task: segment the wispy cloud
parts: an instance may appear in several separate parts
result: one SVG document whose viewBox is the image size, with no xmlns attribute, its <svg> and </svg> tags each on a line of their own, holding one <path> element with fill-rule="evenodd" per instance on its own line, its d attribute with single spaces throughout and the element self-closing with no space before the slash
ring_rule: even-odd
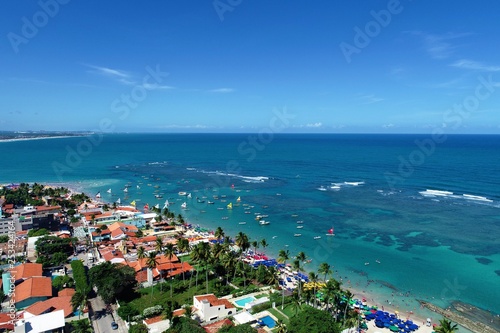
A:
<svg viewBox="0 0 500 333">
<path fill-rule="evenodd" d="M 100 75 L 113 78 L 124 82 L 129 82 L 131 78 L 131 76 L 128 72 L 121 70 L 98 66 L 86 64 L 87 67 L 92 68 L 89 72 Z"/>
<path fill-rule="evenodd" d="M 379 102 L 384 101 L 384 99 L 379 97 L 377 97 L 373 94 L 368 94 L 370 95 L 360 95 L 359 98 L 360 99 L 362 103 L 360 104 L 371 104 Z"/>
<path fill-rule="evenodd" d="M 214 89 L 208 90 L 208 92 L 213 93 L 230 93 L 236 91 L 232 88 L 216 88 L 218 89 Z"/>
<path fill-rule="evenodd" d="M 142 85 L 145 89 L 150 90 L 166 90 L 175 89 L 175 87 L 166 85 L 152 84 L 148 83 L 145 83 Z"/>
<path fill-rule="evenodd" d="M 500 66 L 496 66 L 486 65 L 480 62 L 465 59 L 461 59 L 451 64 L 450 66 L 465 69 L 483 71 L 492 72 L 496 72 L 500 71 Z"/>
<path fill-rule="evenodd" d="M 454 52 L 457 47 L 457 45 L 452 44 L 452 40 L 458 39 L 464 37 L 472 35 L 472 33 L 453 33 L 451 32 L 443 34 L 431 34 L 419 31 L 408 31 L 404 33 L 408 33 L 421 37 L 425 51 L 434 59 L 445 59 L 451 56 Z"/>
</svg>

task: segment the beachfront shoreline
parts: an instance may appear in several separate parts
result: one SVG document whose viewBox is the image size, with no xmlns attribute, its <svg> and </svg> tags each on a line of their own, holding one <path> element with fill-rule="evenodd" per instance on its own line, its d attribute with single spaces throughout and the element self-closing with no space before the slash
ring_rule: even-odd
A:
<svg viewBox="0 0 500 333">
<path fill-rule="evenodd" d="M 352 286 L 348 277 L 350 275 L 343 277 L 338 277 L 343 284 L 342 287 L 349 290 L 359 299 L 365 298 L 369 301 L 371 305 L 376 305 L 384 311 L 394 313 L 398 310 L 400 318 L 413 320 L 418 325 L 425 324 L 427 317 L 431 317 L 433 323 L 438 323 L 439 313 L 423 307 L 414 308 L 413 311 L 405 301 L 408 300 L 408 295 L 398 295 L 401 293 L 397 293 L 396 301 L 393 305 L 394 297 L 390 304 L 388 299 L 385 303 L 383 300 L 385 298 L 366 290 L 358 286 Z M 62 186 L 68 188 L 72 194 L 81 193 L 87 193 L 93 203 L 110 204 L 113 203 L 106 200 L 96 198 L 87 191 L 84 184 L 75 182 L 57 184 L 53 183 L 46 185 L 49 186 Z M 213 232 L 213 227 L 209 226 L 202 221 L 195 223 Z M 429 316 L 428 313 L 422 313 L 426 310 L 433 313 L 433 316 Z M 194 229 L 192 232 L 201 236 L 201 232 L 197 233 Z M 416 299 L 412 294 L 411 300 Z M 188 219 L 186 219 L 186 223 L 190 223 Z M 271 257 L 276 255 L 271 253 Z M 406 309 L 403 304 L 407 305 Z"/>
</svg>

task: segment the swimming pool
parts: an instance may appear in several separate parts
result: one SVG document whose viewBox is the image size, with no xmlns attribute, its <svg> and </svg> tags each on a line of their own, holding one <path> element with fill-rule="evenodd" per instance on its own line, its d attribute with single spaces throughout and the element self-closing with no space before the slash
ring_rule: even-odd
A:
<svg viewBox="0 0 500 333">
<path fill-rule="evenodd" d="M 244 298 L 234 302 L 239 306 L 237 307 L 245 307 L 246 304 L 255 300 L 256 300 L 256 298 L 252 296 L 251 296 Z"/>
<path fill-rule="evenodd" d="M 266 326 L 270 328 L 274 328 L 275 326 L 275 322 L 273 318 L 268 315 L 259 319 L 266 325 Z"/>
</svg>

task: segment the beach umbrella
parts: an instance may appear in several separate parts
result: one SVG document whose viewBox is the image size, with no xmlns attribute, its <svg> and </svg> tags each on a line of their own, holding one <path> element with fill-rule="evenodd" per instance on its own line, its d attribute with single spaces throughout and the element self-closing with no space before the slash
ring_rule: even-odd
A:
<svg viewBox="0 0 500 333">
<path fill-rule="evenodd" d="M 390 326 L 389 329 L 393 332 L 399 332 L 399 328 L 396 326 Z"/>
</svg>

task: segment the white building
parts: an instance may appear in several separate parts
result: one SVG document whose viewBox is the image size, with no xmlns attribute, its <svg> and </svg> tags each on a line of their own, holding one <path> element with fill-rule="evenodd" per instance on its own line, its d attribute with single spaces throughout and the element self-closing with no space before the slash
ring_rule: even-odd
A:
<svg viewBox="0 0 500 333">
<path fill-rule="evenodd" d="M 206 294 L 206 295 L 193 296 L 193 307 L 195 308 L 195 312 L 202 321 L 209 321 L 226 317 L 232 315 L 236 314 L 236 307 L 226 299 L 219 299 L 213 294 Z"/>
<path fill-rule="evenodd" d="M 36 316 L 29 316 L 29 313 L 25 312 L 24 318 L 17 321 L 14 328 L 14 333 L 32 333 L 55 332 L 53 331 L 63 332 L 65 324 L 64 310 L 59 310 Z"/>
</svg>

